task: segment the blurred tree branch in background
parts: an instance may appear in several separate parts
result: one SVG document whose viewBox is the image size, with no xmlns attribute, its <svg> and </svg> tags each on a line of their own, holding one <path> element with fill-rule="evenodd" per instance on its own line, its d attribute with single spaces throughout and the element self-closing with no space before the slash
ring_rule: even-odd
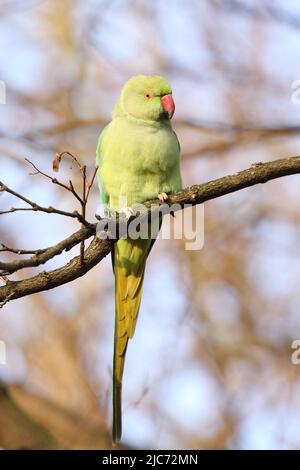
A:
<svg viewBox="0 0 300 470">
<path fill-rule="evenodd" d="M 7 385 L 0 382 L 0 439 L 2 446 L 9 450 L 35 450 L 46 449 L 50 450 L 59 449 L 99 449 L 111 447 L 111 437 L 109 431 L 102 431 L 105 427 L 101 415 L 94 415 L 93 420 L 87 419 L 73 412 L 69 412 L 51 401 L 33 394 L 15 385 Z M 119 444 L 118 449 L 129 449 L 123 445 Z"/>
</svg>

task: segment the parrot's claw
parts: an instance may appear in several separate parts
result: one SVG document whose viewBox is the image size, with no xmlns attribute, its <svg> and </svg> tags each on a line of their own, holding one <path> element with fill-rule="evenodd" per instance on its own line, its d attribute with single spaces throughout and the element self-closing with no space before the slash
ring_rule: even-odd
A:
<svg viewBox="0 0 300 470">
<path fill-rule="evenodd" d="M 163 203 L 168 200 L 168 195 L 164 192 L 158 194 L 158 199 L 161 200 L 159 201 Z"/>
<path fill-rule="evenodd" d="M 119 214 L 124 217 L 128 220 L 131 217 L 135 215 L 135 212 L 133 208 L 129 207 L 124 207 L 120 209 Z"/>
</svg>

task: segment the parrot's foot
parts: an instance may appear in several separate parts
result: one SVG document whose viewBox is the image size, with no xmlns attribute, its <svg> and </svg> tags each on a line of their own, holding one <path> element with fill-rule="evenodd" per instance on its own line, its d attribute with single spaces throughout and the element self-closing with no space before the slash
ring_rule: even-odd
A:
<svg viewBox="0 0 300 470">
<path fill-rule="evenodd" d="M 168 200 L 168 195 L 164 192 L 158 194 L 158 199 L 161 200 L 159 201 L 163 203 Z"/>
<path fill-rule="evenodd" d="M 129 207 L 124 207 L 120 209 L 119 214 L 127 219 L 127 220 L 131 218 L 129 217 L 135 216 L 135 212 L 133 208 Z"/>
</svg>

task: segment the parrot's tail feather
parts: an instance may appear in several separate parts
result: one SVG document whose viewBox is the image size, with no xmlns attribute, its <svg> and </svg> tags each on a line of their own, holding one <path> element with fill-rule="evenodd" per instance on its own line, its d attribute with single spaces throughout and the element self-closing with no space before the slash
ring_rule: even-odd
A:
<svg viewBox="0 0 300 470">
<path fill-rule="evenodd" d="M 122 392 L 121 387 L 122 389 L 121 384 L 116 384 L 115 382 L 114 387 L 114 395 L 113 399 L 114 403 L 113 416 L 113 423 L 112 436 L 113 444 L 115 445 L 120 441 L 122 433 L 122 411 L 121 396 Z"/>
<path fill-rule="evenodd" d="M 130 240 L 121 240 L 115 245 L 114 252 L 115 295 L 115 303 L 116 307 L 115 318 L 115 331 L 114 352 L 113 375 L 113 428 L 112 433 L 114 445 L 121 440 L 122 428 L 122 381 L 126 351 L 129 338 L 133 336 L 140 306 L 146 258 L 147 258 L 147 248 L 140 258 L 138 255 L 138 262 L 124 267 L 124 258 L 122 258 L 122 250 L 128 250 L 128 246 L 133 254 L 138 250 L 137 243 Z M 150 245 L 147 239 L 145 244 L 145 249 Z"/>
<path fill-rule="evenodd" d="M 116 444 L 120 441 L 122 433 L 122 378 L 124 366 L 125 352 L 123 356 L 117 356 L 115 352 L 114 359 L 113 387 L 113 421 L 112 436 L 113 444 Z"/>
</svg>

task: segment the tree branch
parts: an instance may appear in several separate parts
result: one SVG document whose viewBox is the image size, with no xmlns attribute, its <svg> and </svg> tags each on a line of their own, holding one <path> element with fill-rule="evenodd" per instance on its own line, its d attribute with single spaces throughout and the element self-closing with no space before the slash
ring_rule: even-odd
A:
<svg viewBox="0 0 300 470">
<path fill-rule="evenodd" d="M 300 173 L 300 156 L 297 156 L 264 163 L 253 163 L 250 168 L 238 172 L 206 183 L 192 186 L 170 197 L 168 203 L 171 204 L 177 203 L 181 205 L 188 204 L 196 205 L 225 195 L 239 190 L 259 184 L 265 183 L 271 180 L 286 176 Z"/>
<path fill-rule="evenodd" d="M 0 307 L 4 306 L 7 302 L 11 300 L 54 288 L 72 281 L 84 275 L 103 259 L 111 250 L 115 241 L 116 240 L 101 240 L 95 237 L 84 253 L 84 263 L 81 262 L 81 257 L 79 256 L 75 257 L 66 265 L 60 268 L 48 272 L 44 271 L 37 275 L 30 278 L 19 281 L 10 281 L 4 286 L 0 288 Z"/>
<path fill-rule="evenodd" d="M 34 267 L 41 265 L 58 255 L 59 255 L 64 251 L 68 251 L 81 242 L 95 234 L 96 225 L 89 227 L 84 227 L 65 239 L 53 246 L 47 248 L 34 251 L 26 250 L 15 250 L 5 246 L 0 250 L 12 252 L 19 254 L 33 254 L 33 256 L 27 259 L 17 259 L 10 262 L 0 262 L 0 276 L 7 276 L 23 268 Z"/>
<path fill-rule="evenodd" d="M 256 163 L 246 170 L 205 183 L 192 186 L 170 196 L 167 202 L 169 206 L 175 204 L 182 208 L 186 205 L 196 205 L 257 184 L 264 183 L 270 180 L 289 175 L 300 173 L 300 157 L 298 156 L 265 163 Z M 30 278 L 18 281 L 10 281 L 4 286 L 0 288 L 0 307 L 9 301 L 38 292 L 51 289 L 72 281 L 84 275 L 102 260 L 111 250 L 116 240 L 101 240 L 95 237 L 84 253 L 84 262 L 83 264 L 80 256 L 75 257 L 66 265 L 60 268 L 47 272 L 43 272 Z M 71 243 L 72 237 L 75 237 L 77 243 L 92 234 L 94 226 L 89 226 L 51 248 L 46 249 L 46 257 L 55 252 L 57 255 L 59 250 Z M 159 200 L 149 201 L 145 204 L 149 213 L 154 202 L 160 206 Z M 40 260 L 45 260 L 45 252 L 38 255 Z M 33 262 L 31 257 L 28 262 Z"/>
</svg>

